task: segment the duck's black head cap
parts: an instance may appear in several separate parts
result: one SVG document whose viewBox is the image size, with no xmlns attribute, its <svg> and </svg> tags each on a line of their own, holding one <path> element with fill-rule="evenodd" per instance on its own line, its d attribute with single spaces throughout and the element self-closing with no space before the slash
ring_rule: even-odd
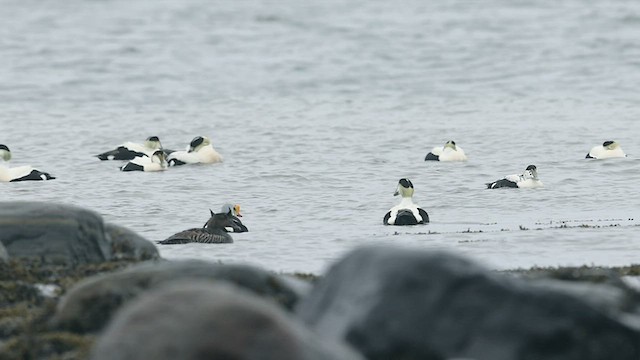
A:
<svg viewBox="0 0 640 360">
<path fill-rule="evenodd" d="M 455 141 L 452 140 L 450 141 L 452 145 L 456 145 Z"/>
<path fill-rule="evenodd" d="M 198 146 L 203 143 L 204 139 L 203 137 L 199 136 L 197 136 L 191 141 L 190 146 L 194 148 Z"/>
<path fill-rule="evenodd" d="M 159 137 L 155 136 L 151 136 L 146 140 L 151 141 L 159 141 L 157 142 L 161 141 L 159 139 Z"/>
<path fill-rule="evenodd" d="M 401 185 L 405 188 L 413 188 L 413 185 L 411 181 L 405 178 L 403 178 L 399 180 L 400 185 Z"/>
<path fill-rule="evenodd" d="M 530 165 L 525 169 L 528 170 L 537 170 L 537 167 L 534 165 Z"/>
<path fill-rule="evenodd" d="M 8 147 L 6 145 L 2 144 L 0 144 L 0 150 L 3 150 L 10 151 Z"/>
<path fill-rule="evenodd" d="M 614 141 L 606 141 L 603 143 L 603 147 L 609 146 L 610 145 L 614 143 Z"/>
</svg>

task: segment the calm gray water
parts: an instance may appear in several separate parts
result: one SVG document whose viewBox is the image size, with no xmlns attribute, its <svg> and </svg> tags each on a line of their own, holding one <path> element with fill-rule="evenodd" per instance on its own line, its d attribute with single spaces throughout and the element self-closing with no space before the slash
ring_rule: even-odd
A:
<svg viewBox="0 0 640 360">
<path fill-rule="evenodd" d="M 319 272 L 347 251 L 362 244 L 383 243 L 426 249 L 445 249 L 475 258 L 493 268 L 588 264 L 619 265 L 639 262 L 640 100 L 640 3 L 635 1 L 597 2 L 574 0 L 555 2 L 497 0 L 483 1 L 362 1 L 170 1 L 140 0 L 87 1 L 2 0 L 0 12 L 0 141 L 13 149 L 13 165 L 31 164 L 58 177 L 57 181 L 0 184 L 1 200 L 37 200 L 62 202 L 92 208 L 109 221 L 130 227 L 151 240 L 161 240 L 182 229 L 203 225 L 211 208 L 217 211 L 224 202 L 240 203 L 250 232 L 234 235 L 234 245 L 192 244 L 159 248 L 166 258 L 196 258 L 227 262 L 249 262 L 280 271 Z M 176 168 L 160 173 L 120 173 L 115 162 L 101 162 L 91 156 L 126 141 L 140 141 L 157 134 L 166 148 L 183 148 L 195 135 L 208 135 L 225 159 L 224 164 Z M 416 188 L 414 200 L 430 213 L 432 224 L 413 227 L 384 227 L 383 214 L 399 200 L 392 195 L 400 177 L 410 177 Z M 546 188 L 534 190 L 484 190 L 484 182 L 522 171 L 528 164 L 536 164 Z M 423 158 L 432 147 L 454 139 L 469 155 L 468 163 L 424 163 Z M 621 143 L 629 158 L 587 162 L 584 157 L 591 147 L 611 138 Z"/>
</svg>

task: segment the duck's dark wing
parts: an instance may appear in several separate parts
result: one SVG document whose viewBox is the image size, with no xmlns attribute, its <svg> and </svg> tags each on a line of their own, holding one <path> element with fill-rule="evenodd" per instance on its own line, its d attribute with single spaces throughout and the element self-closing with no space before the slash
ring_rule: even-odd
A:
<svg viewBox="0 0 640 360">
<path fill-rule="evenodd" d="M 137 164 L 136 164 L 132 162 L 129 162 L 119 168 L 121 169 L 120 170 L 125 172 L 130 171 L 144 171 L 144 166 Z"/>
<path fill-rule="evenodd" d="M 171 166 L 177 166 L 184 165 L 187 163 L 177 159 L 173 158 L 169 160 L 168 161 L 168 165 Z"/>
<path fill-rule="evenodd" d="M 390 225 L 389 222 L 389 220 L 391 215 L 391 211 L 390 211 L 386 213 L 383 219 L 383 224 L 386 225 Z"/>
<path fill-rule="evenodd" d="M 137 157 L 141 156 L 145 156 L 145 154 L 137 151 L 132 150 L 124 146 L 120 146 L 115 149 L 110 151 L 109 151 L 96 155 L 100 160 L 131 160 Z"/>
<path fill-rule="evenodd" d="M 422 218 L 422 223 L 424 224 L 429 223 L 429 216 L 427 212 L 421 208 L 418 208 L 418 211 L 420 215 Z"/>
<path fill-rule="evenodd" d="M 427 161 L 439 161 L 439 156 L 434 154 L 431 152 L 429 152 L 426 156 L 424 160 Z"/>
<path fill-rule="evenodd" d="M 30 173 L 24 176 L 10 180 L 10 182 L 27 181 L 34 181 L 49 180 L 54 179 L 56 178 L 48 173 L 33 169 Z"/>
<path fill-rule="evenodd" d="M 491 183 L 486 183 L 488 189 L 493 189 L 506 187 L 509 188 L 518 188 L 518 186 L 516 182 L 506 179 L 502 179 Z"/>
<path fill-rule="evenodd" d="M 238 217 L 234 216 L 233 215 L 232 221 L 234 226 L 232 227 L 233 229 L 232 233 L 233 232 L 239 233 L 244 232 L 248 232 L 248 228 L 244 225 Z"/>
</svg>

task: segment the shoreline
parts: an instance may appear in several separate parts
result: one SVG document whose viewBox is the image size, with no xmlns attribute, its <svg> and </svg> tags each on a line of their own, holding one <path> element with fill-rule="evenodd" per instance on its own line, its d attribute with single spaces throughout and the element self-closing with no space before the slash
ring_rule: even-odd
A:
<svg viewBox="0 0 640 360">
<path fill-rule="evenodd" d="M 0 305 L 0 339 L 1 359 L 44 358 L 87 359 L 96 338 L 96 334 L 77 334 L 69 331 L 55 330 L 49 326 L 61 298 L 76 284 L 91 277 L 117 272 L 141 263 L 151 263 L 171 262 L 174 260 L 159 259 L 146 261 L 122 260 L 72 266 L 45 264 L 39 261 L 19 260 L 0 261 Z M 640 263 L 627 266 L 617 267 L 585 266 L 577 267 L 537 267 L 526 269 L 501 270 L 492 272 L 519 277 L 553 279 L 567 281 L 598 283 L 609 282 L 616 278 L 629 277 L 640 277 Z M 304 273 L 280 274 L 290 276 L 311 284 L 321 279 L 322 275 Z"/>
</svg>

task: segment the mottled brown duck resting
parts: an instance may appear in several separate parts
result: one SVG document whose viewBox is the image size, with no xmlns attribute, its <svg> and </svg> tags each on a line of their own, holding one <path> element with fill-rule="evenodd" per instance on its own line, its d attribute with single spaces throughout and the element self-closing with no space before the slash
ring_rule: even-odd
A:
<svg viewBox="0 0 640 360">
<path fill-rule="evenodd" d="M 232 210 L 226 213 L 214 213 L 210 210 L 211 216 L 203 228 L 194 228 L 185 230 L 175 234 L 164 240 L 157 243 L 162 244 L 168 244 L 203 243 L 233 243 L 233 239 L 228 233 L 230 229 L 233 232 L 244 232 L 248 231 L 247 229 L 237 217 L 232 214 Z"/>
</svg>

